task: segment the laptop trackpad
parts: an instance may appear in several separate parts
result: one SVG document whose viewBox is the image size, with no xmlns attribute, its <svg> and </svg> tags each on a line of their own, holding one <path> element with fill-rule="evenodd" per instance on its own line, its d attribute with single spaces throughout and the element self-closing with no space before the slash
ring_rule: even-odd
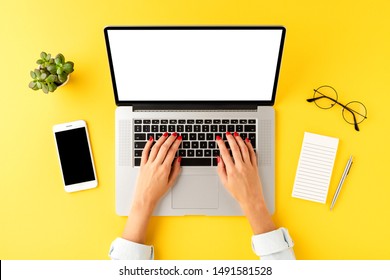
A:
<svg viewBox="0 0 390 280">
<path fill-rule="evenodd" d="M 172 208 L 177 209 L 191 209 L 218 208 L 219 187 L 219 180 L 218 176 L 212 175 L 203 175 L 201 177 L 194 175 L 180 175 L 175 185 L 172 189 Z"/>
</svg>

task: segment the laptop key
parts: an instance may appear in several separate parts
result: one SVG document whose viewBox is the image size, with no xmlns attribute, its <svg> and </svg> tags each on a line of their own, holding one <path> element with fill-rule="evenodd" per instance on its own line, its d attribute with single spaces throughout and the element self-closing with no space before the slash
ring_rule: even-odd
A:
<svg viewBox="0 0 390 280">
<path fill-rule="evenodd" d="M 196 149 L 196 157 L 203 157 L 203 150 L 198 149 L 197 151 Z"/>
<path fill-rule="evenodd" d="M 151 131 L 154 132 L 158 132 L 159 126 L 155 124 L 156 125 L 152 125 Z"/>
<path fill-rule="evenodd" d="M 152 124 L 159 124 L 159 120 L 152 120 Z"/>
<path fill-rule="evenodd" d="M 137 132 L 142 132 L 142 126 L 140 125 L 135 125 L 134 127 L 134 131 Z"/>
<path fill-rule="evenodd" d="M 209 132 L 209 125 L 202 125 L 202 132 Z"/>
<path fill-rule="evenodd" d="M 188 140 L 189 138 L 188 133 L 181 133 L 182 139 L 184 141 Z"/>
<path fill-rule="evenodd" d="M 134 158 L 134 165 L 136 166 L 140 166 L 141 162 L 141 158 Z"/>
<path fill-rule="evenodd" d="M 179 152 L 179 156 L 184 157 L 186 157 L 186 150 L 184 150 L 180 149 Z"/>
<path fill-rule="evenodd" d="M 210 158 L 191 158 L 185 157 L 187 158 L 182 158 L 180 165 L 183 166 L 211 166 L 212 163 Z"/>
<path fill-rule="evenodd" d="M 160 125 L 160 132 L 165 132 L 163 133 L 167 132 L 167 125 Z"/>
<path fill-rule="evenodd" d="M 207 157 L 211 157 L 211 150 L 204 150 L 204 156 Z"/>
<path fill-rule="evenodd" d="M 244 131 L 247 132 L 255 132 L 256 130 L 256 126 L 254 125 L 245 125 L 244 127 Z"/>
<path fill-rule="evenodd" d="M 249 133 L 248 137 L 254 149 L 255 147 L 256 149 L 256 134 L 254 133 Z"/>
<path fill-rule="evenodd" d="M 143 149 L 145 147 L 146 143 L 145 141 L 135 141 L 134 144 L 134 148 L 137 149 Z"/>
<path fill-rule="evenodd" d="M 143 125 L 143 132 L 150 132 L 151 128 L 150 130 L 150 125 Z"/>
<path fill-rule="evenodd" d="M 187 156 L 190 157 L 194 157 L 194 150 L 187 150 Z"/>
<path fill-rule="evenodd" d="M 225 119 L 223 119 L 222 122 L 222 124 L 229 124 L 229 120 Z"/>
<path fill-rule="evenodd" d="M 144 133 L 135 133 L 134 136 L 134 140 L 146 140 L 146 134 Z"/>
<path fill-rule="evenodd" d="M 142 124 L 142 120 L 137 120 L 139 119 L 135 120 L 134 119 L 134 124 Z"/>
<path fill-rule="evenodd" d="M 256 120 L 254 119 L 249 119 L 248 122 L 250 124 L 255 124 L 256 122 Z"/>
<path fill-rule="evenodd" d="M 184 125 L 177 125 L 177 132 L 184 132 Z"/>
<path fill-rule="evenodd" d="M 142 155 L 142 151 L 144 150 L 134 150 L 134 156 L 137 157 L 141 157 Z"/>
</svg>

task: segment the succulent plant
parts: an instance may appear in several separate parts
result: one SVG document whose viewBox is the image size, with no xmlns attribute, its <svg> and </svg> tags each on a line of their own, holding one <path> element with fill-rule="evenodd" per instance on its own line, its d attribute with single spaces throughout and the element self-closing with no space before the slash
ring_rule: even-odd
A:
<svg viewBox="0 0 390 280">
<path fill-rule="evenodd" d="M 34 90 L 42 89 L 44 93 L 53 92 L 62 84 L 68 79 L 68 75 L 74 71 L 74 63 L 70 61 L 65 62 L 65 57 L 60 53 L 53 59 L 49 53 L 42 52 L 39 59 L 35 62 L 38 64 L 38 68 L 30 72 L 30 74 L 33 80 L 29 83 L 29 87 Z"/>
</svg>

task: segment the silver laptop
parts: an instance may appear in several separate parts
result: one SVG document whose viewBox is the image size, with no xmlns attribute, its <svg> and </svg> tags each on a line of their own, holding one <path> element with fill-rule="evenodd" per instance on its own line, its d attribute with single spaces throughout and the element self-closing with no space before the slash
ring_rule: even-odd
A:
<svg viewBox="0 0 390 280">
<path fill-rule="evenodd" d="M 224 188 L 217 175 L 216 158 L 220 153 L 214 139 L 219 135 L 226 141 L 226 132 L 238 132 L 241 137 L 250 139 L 258 155 L 259 171 L 262 181 L 266 203 L 270 212 L 274 213 L 275 173 L 275 114 L 272 105 L 274 104 L 286 28 L 278 26 L 213 26 L 209 27 L 201 26 L 132 26 L 130 27 L 106 27 L 104 31 L 116 104 L 115 122 L 116 152 L 116 214 L 123 216 L 128 215 L 131 205 L 143 147 L 151 135 L 156 140 L 165 132 L 171 133 L 176 132 L 182 136 L 183 140 L 177 155 L 182 157 L 182 171 L 175 185 L 164 197 L 153 214 L 157 216 L 203 215 L 218 216 L 238 216 L 242 215 L 239 205 Z"/>
</svg>

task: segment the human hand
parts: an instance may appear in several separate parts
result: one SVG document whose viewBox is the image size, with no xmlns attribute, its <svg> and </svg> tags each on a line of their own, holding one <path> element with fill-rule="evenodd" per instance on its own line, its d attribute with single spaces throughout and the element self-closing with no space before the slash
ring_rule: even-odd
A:
<svg viewBox="0 0 390 280">
<path fill-rule="evenodd" d="M 152 137 L 146 144 L 142 153 L 140 168 L 136 184 L 136 189 L 133 204 L 140 204 L 145 207 L 150 207 L 154 208 L 163 195 L 165 194 L 174 183 L 180 172 L 180 165 L 181 157 L 179 157 L 174 161 L 175 156 L 181 142 L 182 137 L 174 133 L 168 137 L 167 131 L 154 145 Z M 172 167 L 173 160 L 174 162 Z"/>
<path fill-rule="evenodd" d="M 143 150 L 142 155 L 140 169 L 136 183 L 135 192 L 132 205 L 122 237 L 128 240 L 139 243 L 145 243 L 146 233 L 148 224 L 155 207 L 161 198 L 173 185 L 180 172 L 180 166 L 181 156 L 174 160 L 176 152 L 178 149 L 182 139 L 176 132 L 168 137 L 168 133 L 165 133 L 153 146 L 153 138 L 149 139 Z M 173 160 L 174 162 L 172 167 Z"/>
<path fill-rule="evenodd" d="M 273 223 L 270 215 L 267 210 L 263 194 L 261 181 L 258 172 L 257 157 L 248 138 L 244 141 L 236 131 L 233 136 L 229 131 L 226 135 L 233 157 L 232 158 L 223 140 L 218 136 L 216 140 L 218 146 L 220 150 L 221 157 L 217 157 L 218 165 L 218 174 L 223 184 L 232 196 L 236 199 L 250 223 L 255 234 L 267 232 L 276 229 Z"/>
</svg>

